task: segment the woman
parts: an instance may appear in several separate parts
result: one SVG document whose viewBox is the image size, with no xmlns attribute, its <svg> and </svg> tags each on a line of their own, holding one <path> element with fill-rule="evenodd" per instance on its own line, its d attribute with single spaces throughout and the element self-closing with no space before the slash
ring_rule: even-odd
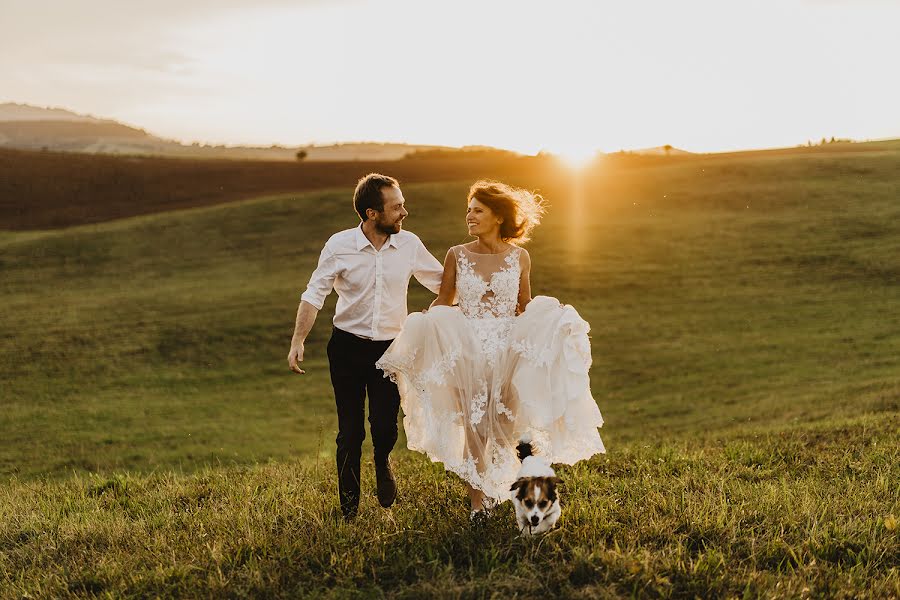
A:
<svg viewBox="0 0 900 600">
<path fill-rule="evenodd" d="M 518 245 L 526 242 L 544 211 L 542 197 L 498 182 L 478 181 L 469 189 L 466 222 L 474 242 L 452 247 L 446 255 L 440 292 L 428 312 L 409 315 L 400 334 L 376 364 L 400 386 L 408 448 L 423 452 L 463 478 L 468 485 L 472 516 L 506 497 L 520 467 L 515 446 L 528 439 L 548 462 L 571 464 L 605 450 L 597 430 L 604 422 L 590 392 L 588 373 L 591 359 L 587 325 L 574 310 L 549 297 L 530 298 L 530 254 Z M 460 308 L 452 308 L 455 297 Z"/>
</svg>

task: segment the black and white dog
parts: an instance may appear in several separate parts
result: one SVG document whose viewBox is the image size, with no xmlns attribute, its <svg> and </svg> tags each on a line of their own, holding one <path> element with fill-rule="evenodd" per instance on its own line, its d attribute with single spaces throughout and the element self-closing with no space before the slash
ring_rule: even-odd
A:
<svg viewBox="0 0 900 600">
<path fill-rule="evenodd" d="M 561 512 L 559 497 L 556 487 L 561 481 L 546 460 L 532 454 L 533 449 L 530 441 L 523 441 L 517 446 L 518 456 L 522 462 L 516 482 L 510 488 L 510 497 L 515 509 L 517 524 L 523 536 L 545 533 L 555 526 Z"/>
</svg>

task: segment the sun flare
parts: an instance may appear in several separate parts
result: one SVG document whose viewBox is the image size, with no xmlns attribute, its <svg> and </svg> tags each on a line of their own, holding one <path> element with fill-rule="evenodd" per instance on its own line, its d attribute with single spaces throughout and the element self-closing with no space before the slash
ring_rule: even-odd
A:
<svg viewBox="0 0 900 600">
<path fill-rule="evenodd" d="M 569 167 L 575 169 L 579 169 L 585 167 L 597 157 L 598 153 L 598 149 L 584 146 L 585 147 L 570 147 L 559 151 L 555 153 L 559 157 L 561 161 Z"/>
</svg>

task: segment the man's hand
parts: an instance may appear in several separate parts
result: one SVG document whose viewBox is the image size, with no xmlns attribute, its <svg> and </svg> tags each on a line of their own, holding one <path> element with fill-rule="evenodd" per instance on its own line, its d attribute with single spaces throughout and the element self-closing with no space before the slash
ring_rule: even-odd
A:
<svg viewBox="0 0 900 600">
<path fill-rule="evenodd" d="M 303 362 L 304 352 L 304 342 L 312 327 L 318 311 L 315 307 L 305 301 L 301 301 L 298 308 L 295 326 L 291 341 L 291 347 L 288 357 L 288 363 L 291 370 L 299 374 L 305 374 L 304 370 L 300 368 L 299 363 Z"/>
<path fill-rule="evenodd" d="M 304 350 L 304 342 L 298 342 L 292 344 L 288 357 L 288 363 L 291 370 L 299 374 L 305 374 L 304 370 L 300 368 L 299 363 L 303 362 Z"/>
</svg>

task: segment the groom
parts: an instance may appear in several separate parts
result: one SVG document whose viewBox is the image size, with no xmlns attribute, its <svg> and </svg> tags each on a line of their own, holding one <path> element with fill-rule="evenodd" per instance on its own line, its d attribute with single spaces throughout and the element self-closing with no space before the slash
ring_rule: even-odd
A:
<svg viewBox="0 0 900 600">
<path fill-rule="evenodd" d="M 374 449 L 378 501 L 384 507 L 391 507 L 396 497 L 396 484 L 387 459 L 398 437 L 397 423 L 400 398 L 397 387 L 375 364 L 399 332 L 407 315 L 407 289 L 411 275 L 436 294 L 439 290 L 443 267 L 413 233 L 401 230 L 402 221 L 408 214 L 397 179 L 374 173 L 359 179 L 352 202 L 362 222 L 358 226 L 334 234 L 326 242 L 298 309 L 288 362 L 294 372 L 304 374 L 298 363 L 303 361 L 305 340 L 326 297 L 334 288 L 338 294 L 333 331 L 327 350 L 338 417 L 337 460 L 340 506 L 345 519 L 356 516 L 360 497 L 361 446 L 365 437 L 365 397 L 369 397 L 369 420 Z"/>
</svg>

